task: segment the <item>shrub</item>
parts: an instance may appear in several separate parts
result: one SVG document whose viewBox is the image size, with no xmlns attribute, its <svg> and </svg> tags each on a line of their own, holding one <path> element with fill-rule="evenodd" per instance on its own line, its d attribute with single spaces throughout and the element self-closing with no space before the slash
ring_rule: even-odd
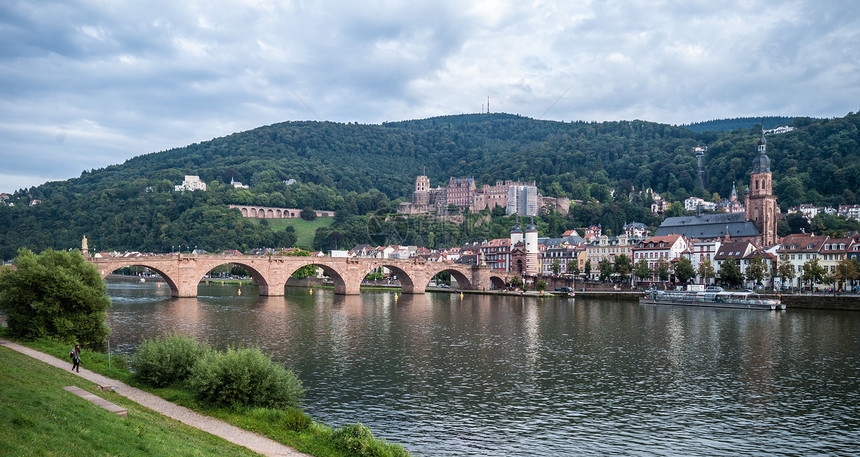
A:
<svg viewBox="0 0 860 457">
<path fill-rule="evenodd" d="M 189 380 L 190 386 L 200 400 L 221 406 L 244 407 L 263 407 L 282 408 L 290 406 L 298 407 L 304 392 L 301 383 L 292 371 L 274 363 L 257 348 L 245 348 L 237 349 L 231 348 L 224 352 L 209 352 L 195 365 Z"/>
<path fill-rule="evenodd" d="M 88 344 L 104 342 L 110 331 L 106 324 L 107 310 L 111 304 L 105 285 L 97 268 L 85 260 L 79 251 L 59 251 L 47 250 L 38 255 L 27 249 L 20 249 L 14 261 L 15 269 L 3 268 L 0 272 L 0 308 L 6 315 L 6 322 L 11 335 L 28 340 L 47 338 L 62 342 Z"/>
<path fill-rule="evenodd" d="M 373 435 L 369 428 L 359 423 L 357 424 L 348 424 L 339 429 L 335 430 L 332 436 L 333 444 L 337 447 L 347 452 L 351 455 L 361 457 L 408 457 L 410 454 L 401 446 L 394 444 L 388 443 L 384 440 L 377 440 Z"/>
<path fill-rule="evenodd" d="M 308 428 L 312 422 L 312 419 L 300 409 L 295 407 L 288 407 L 284 409 L 262 408 L 256 408 L 251 411 L 251 415 L 256 419 L 274 425 L 282 427 L 285 429 L 295 431 L 302 431 Z"/>
<path fill-rule="evenodd" d="M 156 387 L 162 387 L 187 378 L 198 360 L 204 356 L 206 349 L 190 338 L 175 334 L 164 338 L 159 338 L 152 340 L 145 340 L 140 346 L 132 361 L 135 372 L 135 377 L 147 384 Z"/>
</svg>

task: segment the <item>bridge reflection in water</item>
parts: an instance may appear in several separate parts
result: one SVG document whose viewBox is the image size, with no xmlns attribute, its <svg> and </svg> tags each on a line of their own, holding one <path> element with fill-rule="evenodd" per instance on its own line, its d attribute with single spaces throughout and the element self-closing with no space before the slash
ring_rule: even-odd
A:
<svg viewBox="0 0 860 457">
<path fill-rule="evenodd" d="M 295 271 L 307 265 L 313 265 L 323 270 L 332 280 L 337 295 L 359 295 L 361 283 L 367 274 L 379 268 L 388 268 L 400 281 L 403 294 L 423 294 L 431 279 L 441 272 L 448 272 L 464 290 L 482 290 L 501 289 L 513 274 L 491 270 L 487 265 L 468 265 L 440 262 L 429 262 L 422 259 L 381 259 L 281 256 L 201 255 L 168 254 L 127 258 L 86 258 L 98 268 L 103 278 L 121 268 L 132 266 L 142 266 L 157 272 L 169 286 L 173 297 L 196 297 L 198 284 L 209 271 L 221 265 L 232 264 L 246 269 L 259 287 L 259 294 L 269 296 L 283 296 L 287 281 Z"/>
</svg>

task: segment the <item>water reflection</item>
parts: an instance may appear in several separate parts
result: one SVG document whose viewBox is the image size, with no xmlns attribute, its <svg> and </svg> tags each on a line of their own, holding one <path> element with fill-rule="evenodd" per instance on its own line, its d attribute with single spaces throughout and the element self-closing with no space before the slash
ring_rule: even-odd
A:
<svg viewBox="0 0 860 457">
<path fill-rule="evenodd" d="M 644 306 L 628 303 L 429 293 L 424 296 L 371 291 L 357 296 L 336 296 L 325 290 L 290 289 L 286 297 L 258 297 L 251 289 L 222 286 L 201 286 L 198 299 L 175 299 L 151 286 L 110 285 L 114 306 L 110 313 L 113 346 L 129 353 L 144 338 L 179 331 L 218 347 L 253 343 L 296 370 L 308 390 L 305 408 L 317 419 L 333 425 L 362 421 L 384 438 L 406 445 L 415 455 L 607 455 L 855 454 L 860 412 L 858 386 L 860 367 L 860 313 L 790 311 L 782 313 Z"/>
</svg>

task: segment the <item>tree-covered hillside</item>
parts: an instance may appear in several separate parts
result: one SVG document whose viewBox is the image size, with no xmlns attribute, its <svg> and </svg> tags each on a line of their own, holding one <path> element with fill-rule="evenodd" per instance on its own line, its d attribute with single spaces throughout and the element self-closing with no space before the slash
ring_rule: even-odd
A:
<svg viewBox="0 0 860 457">
<path fill-rule="evenodd" d="M 585 201 L 584 205 L 574 205 L 569 216 L 548 215 L 538 221 L 543 234 L 556 235 L 565 229 L 600 223 L 617 234 L 625 222 L 660 223 L 650 215 L 644 189 L 649 188 L 676 202 L 694 194 L 711 200 L 715 193 L 727 197 L 735 180 L 741 193 L 747 183 L 761 128 L 696 133 L 687 128 L 640 121 L 594 123 L 541 121 L 507 114 L 473 114 L 371 125 L 312 122 L 280 123 L 184 147 L 140 156 L 110 167 L 85 172 L 78 178 L 21 190 L 9 200 L 15 207 L 0 205 L 0 258 L 11 258 L 19 247 L 64 249 L 78 246 L 84 234 L 96 249 L 134 250 L 164 252 L 179 244 L 210 250 L 289 246 L 296 240 L 292 232 L 274 231 L 265 225 L 250 224 L 225 206 L 231 203 L 336 210 L 340 216 L 307 248 L 348 247 L 350 243 L 392 241 L 440 246 L 504 235 L 511 223 L 491 214 L 475 215 L 465 227 L 387 217 L 399 202 L 410 198 L 416 175 L 427 174 L 433 186 L 445 186 L 449 177 L 474 177 L 479 185 L 506 179 L 535 180 L 544 195 Z M 782 208 L 802 202 L 829 205 L 858 203 L 857 184 L 860 180 L 860 115 L 851 113 L 843 118 L 824 120 L 797 118 L 794 132 L 768 136 L 768 153 L 773 161 L 774 187 Z M 710 177 L 708 190 L 699 187 L 694 146 L 708 146 L 704 164 Z M 210 186 L 206 192 L 173 192 L 185 175 L 198 175 Z M 251 185 L 249 189 L 232 188 L 231 180 Z M 27 206 L 32 199 L 41 199 L 40 205 Z"/>
<path fill-rule="evenodd" d="M 682 126 L 699 133 L 710 131 L 713 132 L 728 132 L 740 129 L 750 130 L 758 125 L 767 130 L 782 126 L 789 125 L 797 119 L 796 117 L 778 116 L 766 116 L 762 117 L 746 117 L 714 120 L 684 124 Z"/>
</svg>

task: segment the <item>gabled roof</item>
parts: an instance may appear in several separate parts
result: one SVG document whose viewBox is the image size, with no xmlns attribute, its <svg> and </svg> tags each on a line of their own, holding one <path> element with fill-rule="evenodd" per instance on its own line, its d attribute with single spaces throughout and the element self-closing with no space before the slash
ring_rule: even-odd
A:
<svg viewBox="0 0 860 457">
<path fill-rule="evenodd" d="M 736 241 L 722 244 L 717 252 L 714 256 L 714 260 L 725 260 L 731 257 L 738 260 L 742 259 L 750 252 L 754 252 L 754 246 L 748 241 Z"/>
<path fill-rule="evenodd" d="M 683 235 L 679 234 L 668 234 L 670 235 L 654 236 L 639 243 L 638 247 L 634 248 L 638 250 L 662 250 L 671 248 Z M 660 247 L 660 243 L 664 243 L 664 246 Z"/>
<path fill-rule="evenodd" d="M 732 237 L 755 237 L 759 234 L 753 223 L 745 220 L 745 213 L 718 213 L 714 214 L 706 214 L 695 216 L 674 217 L 666 218 L 654 234 L 659 235 L 664 235 L 675 233 L 694 238 L 720 238 L 728 234 Z"/>
<path fill-rule="evenodd" d="M 811 252 L 816 252 L 820 251 L 824 243 L 829 237 L 825 235 L 803 234 L 791 234 L 781 239 L 780 243 L 782 247 L 779 252 L 786 252 L 791 253 L 802 252 L 806 253 Z"/>
</svg>

